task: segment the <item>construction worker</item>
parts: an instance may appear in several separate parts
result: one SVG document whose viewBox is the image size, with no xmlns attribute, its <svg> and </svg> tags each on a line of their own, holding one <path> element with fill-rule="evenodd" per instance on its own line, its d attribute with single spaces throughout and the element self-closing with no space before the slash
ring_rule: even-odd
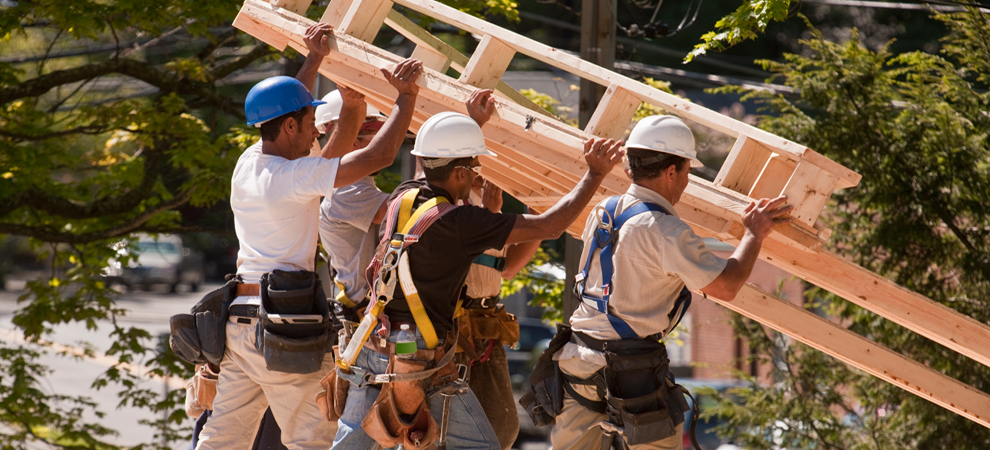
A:
<svg viewBox="0 0 990 450">
<path fill-rule="evenodd" d="M 324 199 L 320 207 L 319 233 L 323 247 L 329 256 L 329 262 L 335 273 L 334 282 L 338 290 L 336 300 L 346 308 L 349 316 L 358 306 L 363 306 L 369 290 L 364 272 L 371 260 L 378 242 L 378 230 L 387 209 L 386 200 L 389 196 L 376 187 L 373 173 L 350 185 L 334 189 L 333 195 Z M 366 104 L 363 96 L 344 86 L 324 96 L 325 103 L 316 109 L 316 127 L 323 133 L 331 133 L 343 113 L 356 110 L 362 117 L 358 134 L 349 151 L 355 151 L 366 147 L 382 127 L 385 117 L 377 110 Z M 356 315 L 350 319 L 356 320 Z"/>
<path fill-rule="evenodd" d="M 621 142 L 594 138 L 585 144 L 583 153 L 590 169 L 571 191 L 542 215 L 497 214 L 477 206 L 439 207 L 466 200 L 482 169 L 478 155 L 496 156 L 487 150 L 479 123 L 486 123 L 492 111 L 486 108 L 486 115 L 475 120 L 462 114 L 446 112 L 433 116 L 421 126 L 412 153 L 423 158 L 425 180 L 406 181 L 389 197 L 390 210 L 386 214 L 382 245 L 392 246 L 415 240 L 400 256 L 397 270 L 402 289 L 396 288 L 385 301 L 382 324 L 356 355 L 352 365 L 338 365 L 356 373 L 366 372 L 362 379 L 389 373 L 389 368 L 403 364 L 397 355 L 397 337 L 411 326 L 415 331 L 417 354 L 433 356 L 436 370 L 426 381 L 427 390 L 442 392 L 420 404 L 427 407 L 432 423 L 439 422 L 442 432 L 436 440 L 431 427 L 423 428 L 425 438 L 410 439 L 413 434 L 399 435 L 412 429 L 404 417 L 395 417 L 395 410 L 402 411 L 402 398 L 389 399 L 386 395 L 397 390 L 392 384 L 350 383 L 333 448 L 348 449 L 370 449 L 380 445 L 387 447 L 402 443 L 404 448 L 424 448 L 436 441 L 438 446 L 461 449 L 500 449 L 498 440 L 474 394 L 466 388 L 452 392 L 445 388 L 458 383 L 456 372 L 448 370 L 455 332 L 454 315 L 471 262 L 486 250 L 522 242 L 551 239 L 560 235 L 585 207 L 602 181 L 622 157 Z M 405 239 L 389 239 L 398 228 L 399 222 L 406 222 Z M 379 311 L 380 298 L 373 298 L 368 311 Z M 378 285 L 383 279 L 379 271 L 374 295 L 379 296 Z M 417 230 L 422 220 L 427 220 L 421 232 Z M 376 437 L 369 436 L 367 430 L 375 431 Z M 413 423 L 421 418 L 417 410 Z M 392 266 L 381 264 L 382 270 Z M 385 377 L 399 376 L 393 372 Z M 347 351 L 341 359 L 347 361 Z"/>
<path fill-rule="evenodd" d="M 467 377 L 470 388 L 475 394 L 495 432 L 502 449 L 511 449 L 519 432 L 519 420 L 516 409 L 504 345 L 514 345 L 519 340 L 519 326 L 516 318 L 499 303 L 502 280 L 511 280 L 533 257 L 541 241 L 531 241 L 511 245 L 504 248 L 487 250 L 473 261 L 465 283 L 465 294 L 462 305 L 464 312 L 460 319 L 461 327 L 459 338 L 460 352 L 456 361 L 468 367 Z M 502 190 L 486 179 L 481 187 L 476 185 L 472 190 L 470 204 L 479 205 L 494 213 L 500 213 L 502 204 Z"/>
<path fill-rule="evenodd" d="M 352 142 L 355 137 L 334 135 L 319 157 L 307 157 L 319 133 L 314 124 L 314 107 L 322 104 L 310 95 L 320 65 L 328 54 L 330 26 L 319 22 L 306 31 L 305 42 L 309 52 L 297 78 L 274 77 L 261 81 L 250 90 L 244 106 L 248 124 L 260 127 L 261 140 L 244 151 L 236 164 L 232 179 L 231 202 L 239 244 L 237 276 L 241 277 L 225 329 L 225 353 L 221 362 L 213 413 L 200 436 L 198 449 L 250 448 L 256 427 L 269 404 L 282 433 L 282 441 L 288 449 L 326 449 L 332 442 L 331 428 L 313 400 L 318 391 L 320 379 L 333 367 L 333 356 L 323 354 L 326 345 L 306 347 L 308 353 L 283 351 L 268 346 L 269 341 L 292 342 L 259 325 L 277 320 L 286 327 L 301 327 L 305 321 L 296 319 L 311 314 L 289 315 L 284 319 L 267 313 L 269 307 L 285 307 L 270 289 L 260 287 L 259 282 L 276 281 L 309 274 L 310 287 L 285 292 L 308 291 L 311 299 L 299 307 L 327 309 L 326 302 L 312 285 L 320 198 L 331 194 L 333 187 L 348 185 L 391 164 L 410 124 L 418 90 L 415 81 L 422 68 L 420 61 L 406 60 L 382 74 L 398 92 L 395 106 L 381 133 L 366 148 L 337 158 L 330 157 L 335 144 Z M 325 312 L 315 323 L 317 329 L 328 323 Z"/>
<path fill-rule="evenodd" d="M 689 170 L 702 166 L 696 155 L 695 140 L 691 130 L 675 116 L 650 116 L 638 122 L 629 136 L 626 153 L 626 173 L 633 181 L 626 194 L 601 201 L 589 217 L 584 232 L 583 269 L 575 286 L 582 300 L 570 319 L 570 331 L 561 331 L 548 350 L 565 378 L 562 408 L 556 416 L 550 440 L 554 449 L 604 449 L 603 439 L 619 438 L 632 449 L 682 449 L 683 413 L 688 408 L 682 392 L 669 375 L 667 354 L 660 339 L 674 328 L 689 304 L 692 290 L 731 301 L 749 277 L 763 241 L 776 226 L 789 220 L 783 217 L 792 207 L 783 205 L 785 198 L 762 199 L 747 206 L 742 219 L 746 232 L 728 261 L 714 255 L 673 209 L 689 182 Z"/>
<path fill-rule="evenodd" d="M 468 382 L 493 428 L 503 450 L 511 449 L 519 432 L 519 420 L 515 405 L 504 345 L 514 345 L 519 339 L 519 327 L 514 315 L 507 313 L 500 303 L 501 280 L 511 280 L 531 259 L 542 241 L 535 240 L 513 244 L 504 248 L 486 250 L 473 261 L 466 279 L 465 295 L 462 304 L 464 315 L 460 318 L 461 328 L 459 343 L 461 350 L 456 361 L 468 367 Z M 469 204 L 483 207 L 498 215 L 503 204 L 502 189 L 478 176 L 469 196 Z M 491 90 L 474 91 L 467 104 L 468 113 L 482 125 L 490 116 L 494 105 Z"/>
</svg>

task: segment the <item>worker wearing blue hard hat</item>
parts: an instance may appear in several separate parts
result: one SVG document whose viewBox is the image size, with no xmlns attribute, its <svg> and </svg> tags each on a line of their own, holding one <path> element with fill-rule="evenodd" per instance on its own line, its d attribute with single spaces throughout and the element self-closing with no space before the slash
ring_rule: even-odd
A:
<svg viewBox="0 0 990 450">
<path fill-rule="evenodd" d="M 257 424 L 269 406 L 282 432 L 282 443 L 290 449 L 329 449 L 335 431 L 312 400 L 320 390 L 320 381 L 334 365 L 332 355 L 310 345 L 305 360 L 292 361 L 293 353 L 282 348 L 268 347 L 270 335 L 269 324 L 279 320 L 270 308 L 280 300 L 274 295 L 275 281 L 313 273 L 321 196 L 330 196 L 335 187 L 348 185 L 392 163 L 410 125 L 418 91 L 416 80 L 421 71 L 421 62 L 408 59 L 381 73 L 398 92 L 394 107 L 381 130 L 367 147 L 350 153 L 333 150 L 353 143 L 365 111 L 343 111 L 339 123 L 354 122 L 334 133 L 327 145 L 311 153 L 319 133 L 314 123 L 314 107 L 323 103 L 310 94 L 318 69 L 329 53 L 331 26 L 319 22 L 306 30 L 304 41 L 309 53 L 296 78 L 282 76 L 265 79 L 252 88 L 245 101 L 246 122 L 259 128 L 262 138 L 239 157 L 232 177 L 230 201 L 239 244 L 236 294 L 227 310 L 226 349 L 221 363 L 213 414 L 200 435 L 197 449 L 251 448 Z M 276 361 L 272 354 L 288 354 L 289 361 Z M 321 300 L 314 289 L 312 305 L 316 308 Z M 290 335 L 287 340 L 270 342 L 293 344 Z M 291 314 L 281 324 L 292 324 Z"/>
</svg>

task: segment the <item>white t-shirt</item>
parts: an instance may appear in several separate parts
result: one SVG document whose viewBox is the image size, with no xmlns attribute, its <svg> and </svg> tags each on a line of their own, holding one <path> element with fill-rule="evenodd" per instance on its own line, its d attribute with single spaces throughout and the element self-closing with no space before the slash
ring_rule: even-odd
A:
<svg viewBox="0 0 990 450">
<path fill-rule="evenodd" d="M 685 285 L 692 290 L 698 290 L 710 284 L 725 268 L 727 261 L 709 251 L 700 237 L 680 218 L 667 200 L 655 191 L 633 184 L 617 203 L 616 216 L 632 205 L 641 201 L 658 204 L 671 214 L 648 212 L 633 216 L 621 227 L 613 255 L 613 274 L 609 307 L 610 312 L 622 319 L 641 337 L 661 332 L 669 325 L 668 316 L 680 291 Z M 582 301 L 570 320 L 573 329 L 603 340 L 619 339 L 619 335 L 611 325 L 606 316 Z M 591 263 L 585 287 L 587 294 L 601 298 L 602 275 L 598 256 Z M 581 259 L 582 269 L 597 225 L 596 216 L 590 215 L 583 234 L 584 248 Z"/>
<path fill-rule="evenodd" d="M 335 281 L 349 299 L 355 303 L 360 303 L 369 290 L 365 276 L 365 271 L 374 255 L 378 243 L 379 225 L 373 224 L 373 220 L 383 202 L 387 200 L 389 194 L 384 193 L 378 189 L 372 176 L 368 176 L 350 185 L 336 189 L 331 197 L 324 198 L 320 208 L 319 234 L 325 250 L 330 256 L 330 264 L 337 272 Z"/>
<path fill-rule="evenodd" d="M 278 156 L 266 155 L 261 152 L 261 141 L 247 149 L 238 160 L 232 177 L 231 200 L 236 232 L 240 246 L 238 253 L 238 272 L 246 283 L 257 283 L 262 274 L 276 269 L 289 270 L 313 270 L 318 236 L 318 220 L 320 197 L 332 195 L 340 158 L 307 157 L 291 160 Z"/>
</svg>

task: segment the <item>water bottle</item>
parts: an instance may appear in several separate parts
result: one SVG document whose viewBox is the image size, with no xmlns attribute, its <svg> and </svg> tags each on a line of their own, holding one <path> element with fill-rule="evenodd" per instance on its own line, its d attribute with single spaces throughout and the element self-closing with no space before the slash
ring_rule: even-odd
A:
<svg viewBox="0 0 990 450">
<path fill-rule="evenodd" d="M 417 349 L 416 336 L 411 330 L 409 324 L 401 324 L 400 329 L 396 336 L 395 353 L 397 358 L 408 359 L 414 359 Z"/>
</svg>

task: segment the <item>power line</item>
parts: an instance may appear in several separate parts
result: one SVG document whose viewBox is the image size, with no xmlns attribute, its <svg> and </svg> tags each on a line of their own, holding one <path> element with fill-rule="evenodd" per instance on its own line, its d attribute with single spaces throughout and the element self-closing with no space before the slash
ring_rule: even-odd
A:
<svg viewBox="0 0 990 450">
<path fill-rule="evenodd" d="M 986 14 L 990 13 L 990 9 L 984 7 L 980 4 L 968 3 L 934 1 L 923 3 L 902 3 L 856 0 L 800 0 L 801 2 L 841 6 L 867 8 L 887 9 L 910 10 L 934 10 L 940 12 L 961 12 L 966 10 L 966 7 L 977 7 L 980 12 Z"/>
</svg>

